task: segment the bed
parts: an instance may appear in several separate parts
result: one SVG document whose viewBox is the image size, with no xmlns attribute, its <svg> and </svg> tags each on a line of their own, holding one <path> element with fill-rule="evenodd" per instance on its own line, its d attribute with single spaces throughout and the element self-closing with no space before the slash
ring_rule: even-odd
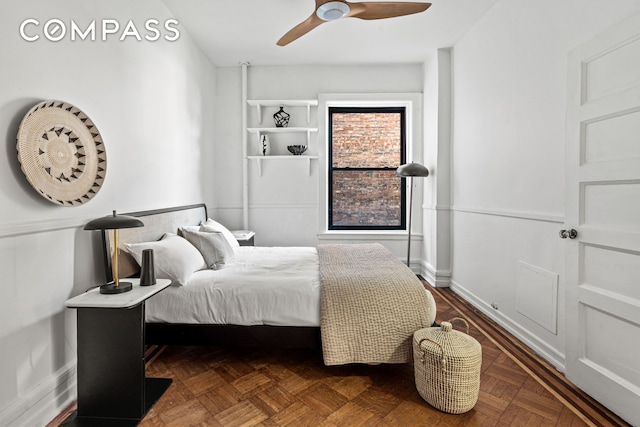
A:
<svg viewBox="0 0 640 427">
<path fill-rule="evenodd" d="M 407 267 L 380 245 L 320 245 L 316 247 L 271 247 L 233 246 L 233 255 L 219 269 L 197 268 L 181 285 L 171 286 L 146 302 L 146 340 L 147 344 L 265 346 L 322 348 L 326 365 L 352 363 L 405 363 L 411 358 L 410 337 L 415 330 L 430 326 L 435 317 L 435 304 L 430 293 Z M 184 240 L 180 235 L 183 230 L 193 230 L 210 221 L 204 203 L 157 210 L 127 213 L 143 220 L 145 227 L 119 230 L 119 274 L 121 278 L 138 276 L 140 268 L 130 248 L 170 238 Z M 113 250 L 109 232 L 102 233 L 103 256 L 106 278 L 112 280 L 111 254 Z M 163 267 L 156 263 L 156 273 Z"/>
</svg>

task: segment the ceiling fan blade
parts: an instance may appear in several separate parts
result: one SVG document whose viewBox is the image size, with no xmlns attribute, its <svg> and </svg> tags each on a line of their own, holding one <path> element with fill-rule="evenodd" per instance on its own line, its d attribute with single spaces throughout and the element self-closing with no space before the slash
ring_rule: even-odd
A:
<svg viewBox="0 0 640 427">
<path fill-rule="evenodd" d="M 280 46 L 284 46 L 304 35 L 315 28 L 321 24 L 325 22 L 317 16 L 315 11 L 311 16 L 301 23 L 294 27 L 278 40 L 277 45 Z"/>
<path fill-rule="evenodd" d="M 348 16 L 368 20 L 372 20 L 388 18 L 413 14 L 423 12 L 431 6 L 431 3 L 405 2 L 358 2 L 356 3 L 347 3 L 351 9 L 351 10 Z"/>
</svg>

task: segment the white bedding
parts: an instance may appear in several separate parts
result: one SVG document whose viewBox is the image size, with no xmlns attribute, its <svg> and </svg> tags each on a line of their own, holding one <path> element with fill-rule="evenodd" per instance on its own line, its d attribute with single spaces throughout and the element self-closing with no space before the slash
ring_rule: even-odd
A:
<svg viewBox="0 0 640 427">
<path fill-rule="evenodd" d="M 148 300 L 146 304 L 146 321 L 191 324 L 213 324 L 295 326 L 319 326 L 319 263 L 317 249 L 312 247 L 243 247 L 234 248 L 234 257 L 221 270 L 202 270 L 194 273 L 185 286 L 171 286 Z"/>
</svg>

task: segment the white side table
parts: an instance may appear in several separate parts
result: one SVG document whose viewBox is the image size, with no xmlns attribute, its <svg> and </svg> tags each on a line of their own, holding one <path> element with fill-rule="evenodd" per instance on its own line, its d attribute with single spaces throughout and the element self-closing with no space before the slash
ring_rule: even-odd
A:
<svg viewBox="0 0 640 427">
<path fill-rule="evenodd" d="M 235 230 L 231 231 L 234 236 L 240 245 L 241 246 L 254 246 L 254 237 L 256 233 L 250 230 Z"/>
<path fill-rule="evenodd" d="M 172 380 L 163 378 L 145 378 L 145 301 L 171 284 L 170 280 L 158 279 L 156 284 L 151 286 L 139 286 L 139 279 L 125 279 L 133 283 L 132 291 L 119 294 L 100 294 L 97 288 L 65 301 L 66 307 L 77 309 L 78 408 L 76 417 L 64 426 L 98 426 L 106 422 L 110 425 L 125 426 L 136 426 L 171 384 Z"/>
</svg>

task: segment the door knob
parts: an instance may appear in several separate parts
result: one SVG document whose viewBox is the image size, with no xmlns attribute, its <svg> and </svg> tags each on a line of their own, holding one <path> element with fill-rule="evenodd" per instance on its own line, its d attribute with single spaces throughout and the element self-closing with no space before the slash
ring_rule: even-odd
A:
<svg viewBox="0 0 640 427">
<path fill-rule="evenodd" d="M 561 230 L 559 233 L 560 238 L 564 239 L 568 238 L 570 239 L 574 239 L 576 238 L 578 234 L 577 230 L 573 229 L 568 229 L 570 230 Z"/>
</svg>

